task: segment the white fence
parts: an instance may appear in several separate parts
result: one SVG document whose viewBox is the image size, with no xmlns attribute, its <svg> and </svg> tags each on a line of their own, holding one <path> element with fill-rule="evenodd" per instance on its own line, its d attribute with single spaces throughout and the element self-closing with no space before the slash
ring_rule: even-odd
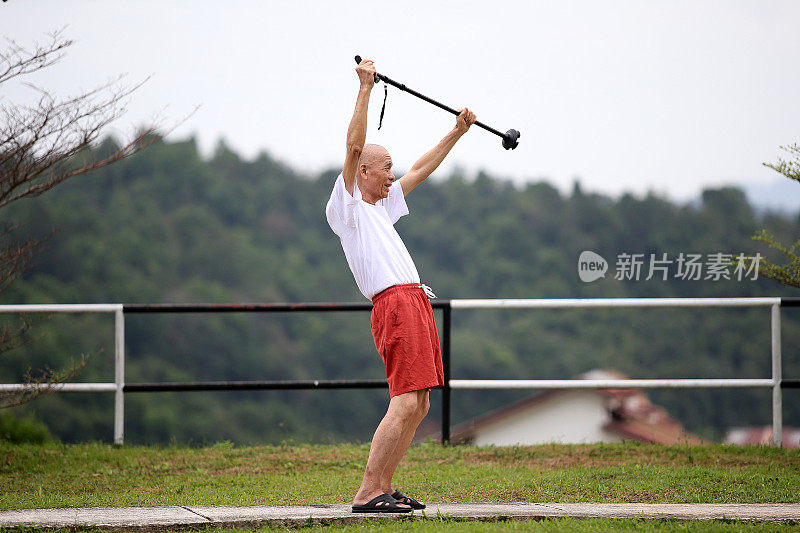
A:
<svg viewBox="0 0 800 533">
<path fill-rule="evenodd" d="M 113 392 L 115 396 L 114 423 L 114 443 L 122 446 L 124 438 L 124 372 L 125 366 L 124 323 L 124 304 L 54 304 L 52 305 L 0 305 L 0 313 L 113 313 L 115 317 L 115 383 L 66 383 L 55 385 L 54 390 L 58 392 Z M 14 391 L 32 387 L 25 384 L 0 384 L 0 391 Z"/>
<path fill-rule="evenodd" d="M 772 378 L 750 379 L 640 379 L 618 380 L 467 380 L 447 379 L 445 393 L 449 403 L 449 389 L 522 389 L 687 388 L 772 388 L 774 445 L 780 447 L 782 443 L 781 332 L 780 312 L 782 299 L 778 297 L 761 298 L 690 298 L 544 299 L 436 300 L 436 307 L 446 311 L 445 328 L 450 328 L 449 313 L 451 309 L 541 309 L 588 308 L 655 308 L 678 307 L 771 307 L 771 346 Z M 124 443 L 124 325 L 125 304 L 69 304 L 65 305 L 0 305 L 0 313 L 115 313 L 115 383 L 69 383 L 57 385 L 56 390 L 62 392 L 113 392 L 115 396 L 114 441 L 118 446 Z M 350 310 L 364 307 L 363 304 L 308 304 L 309 310 Z M 259 305 L 243 306 L 217 306 L 207 306 L 206 311 L 258 311 Z M 263 304 L 260 310 L 274 310 L 282 305 L 297 310 L 307 304 Z M 0 391 L 22 390 L 32 385 L 20 384 L 0 384 Z M 445 362 L 447 369 L 444 375 L 449 376 L 449 331 L 446 331 Z M 170 310 L 170 306 L 161 305 L 159 311 Z M 204 306 L 193 306 L 198 310 Z"/>
</svg>

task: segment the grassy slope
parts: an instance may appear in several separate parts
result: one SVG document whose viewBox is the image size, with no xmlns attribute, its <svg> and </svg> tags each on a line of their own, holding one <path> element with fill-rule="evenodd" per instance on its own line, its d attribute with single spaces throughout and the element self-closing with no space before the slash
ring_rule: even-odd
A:
<svg viewBox="0 0 800 533">
<path fill-rule="evenodd" d="M 552 445 L 525 447 L 443 447 L 433 444 L 413 447 L 395 475 L 396 485 L 423 501 L 531 501 L 660 502 L 800 502 L 800 452 L 760 447 L 742 448 L 718 445 L 695 447 L 630 444 Z M 13 445 L 0 443 L 0 509 L 88 506 L 347 503 L 360 483 L 368 445 L 299 445 L 234 447 L 226 443 L 204 448 L 166 447 L 124 447 L 119 449 L 103 444 L 63 445 Z"/>
</svg>

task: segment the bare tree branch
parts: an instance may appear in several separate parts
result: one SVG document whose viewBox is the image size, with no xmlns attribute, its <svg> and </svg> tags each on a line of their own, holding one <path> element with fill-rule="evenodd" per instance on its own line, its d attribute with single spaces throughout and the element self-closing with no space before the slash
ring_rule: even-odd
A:
<svg viewBox="0 0 800 533">
<path fill-rule="evenodd" d="M 71 362 L 67 370 L 57 371 L 51 368 L 47 367 L 39 371 L 37 375 L 33 375 L 32 370 L 28 370 L 25 377 L 25 387 L 20 390 L 0 391 L 0 409 L 14 407 L 27 403 L 45 395 L 57 391 L 59 386 L 70 381 L 84 369 L 93 356 L 81 355 L 80 360 Z"/>
<path fill-rule="evenodd" d="M 108 152 L 101 153 L 92 147 L 110 124 L 125 114 L 129 99 L 148 79 L 131 85 L 123 85 L 121 76 L 92 89 L 67 98 L 59 98 L 42 88 L 23 82 L 31 90 L 38 94 L 36 101 L 28 105 L 8 103 L 0 99 L 0 208 L 20 199 L 40 195 L 68 179 L 111 164 L 136 153 L 160 139 L 155 126 L 142 127 L 130 140 Z M 7 38 L 5 50 L 0 50 L 0 86 L 4 83 L 51 66 L 61 60 L 73 41 L 63 37 L 61 30 L 49 34 L 49 41 L 26 48 Z M 81 356 L 80 360 L 59 371 L 47 367 L 36 373 L 28 371 L 25 385 L 17 390 L 0 392 L 0 408 L 20 405 L 56 390 L 58 386 L 73 379 L 87 364 L 89 357 Z M 18 226 L 8 225 L 0 229 L 0 293 L 29 269 L 33 257 L 48 237 L 15 242 L 10 233 Z M 30 335 L 31 323 L 29 317 L 21 317 L 16 325 L 0 324 L 0 355 L 35 341 Z"/>
<path fill-rule="evenodd" d="M 20 45 L 13 40 L 6 38 L 7 51 L 0 50 L 0 84 L 18 76 L 28 74 L 45 68 L 54 64 L 64 57 L 64 50 L 73 44 L 72 40 L 63 38 L 63 29 L 49 33 L 50 42 L 42 45 L 36 42 L 30 50 Z"/>
<path fill-rule="evenodd" d="M 155 127 L 143 128 L 133 139 L 103 159 L 85 159 L 78 164 L 75 155 L 91 153 L 88 149 L 97 141 L 105 128 L 125 113 L 128 97 L 148 80 L 129 86 L 119 86 L 119 78 L 88 92 L 60 101 L 43 89 L 35 88 L 41 95 L 35 106 L 0 106 L 0 208 L 21 198 L 39 195 L 71 177 L 103 167 L 130 156 L 159 139 Z"/>
<path fill-rule="evenodd" d="M 55 235 L 55 231 L 44 238 L 38 239 L 27 239 L 22 242 L 14 241 L 10 236 L 14 230 L 18 229 L 19 225 L 14 225 L 6 224 L 0 233 L 0 293 L 2 292 L 25 272 L 28 268 L 34 256 L 41 248 L 44 243 Z M 0 354 L 5 350 L 0 349 Z"/>
<path fill-rule="evenodd" d="M 31 322 L 27 315 L 17 316 L 18 325 L 12 327 L 6 324 L 0 325 L 0 353 L 4 353 L 31 343 L 35 340 L 28 334 L 31 327 Z"/>
</svg>

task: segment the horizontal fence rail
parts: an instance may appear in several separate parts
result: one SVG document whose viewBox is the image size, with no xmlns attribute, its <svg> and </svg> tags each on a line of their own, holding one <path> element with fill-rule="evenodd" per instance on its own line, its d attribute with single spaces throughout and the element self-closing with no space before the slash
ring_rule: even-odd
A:
<svg viewBox="0 0 800 533">
<path fill-rule="evenodd" d="M 51 390 L 54 392 L 75 392 L 79 393 L 88 392 L 116 392 L 118 386 L 114 383 L 57 383 L 55 384 L 0 384 L 0 392 L 12 392 L 34 390 Z"/>
<path fill-rule="evenodd" d="M 800 379 L 783 379 L 781 370 L 780 307 L 800 307 L 800 297 L 754 297 L 749 298 L 629 298 L 583 299 L 475 299 L 431 300 L 432 307 L 443 311 L 442 332 L 442 351 L 445 381 L 442 397 L 442 442 L 450 441 L 450 390 L 455 389 L 595 389 L 718 388 L 771 388 L 773 392 L 773 439 L 776 446 L 781 446 L 782 426 L 782 389 L 800 389 Z M 450 352 L 451 310 L 456 309 L 551 309 L 612 308 L 662 308 L 666 307 L 700 308 L 771 307 L 772 379 L 646 379 L 602 380 L 501 380 L 459 380 L 450 378 Z M 223 313 L 254 312 L 258 313 L 370 311 L 373 304 L 362 302 L 318 302 L 308 303 L 182 304 L 68 304 L 0 305 L 0 313 L 113 313 L 115 317 L 115 383 L 0 384 L 0 392 L 11 392 L 35 389 L 48 389 L 54 392 L 113 392 L 115 396 L 114 443 L 120 445 L 124 443 L 124 393 L 146 392 L 333 389 L 387 389 L 388 385 L 385 379 L 359 380 L 321 380 L 177 382 L 126 384 L 124 380 L 124 315 L 152 313 Z"/>
<path fill-rule="evenodd" d="M 454 380 L 450 379 L 450 388 L 455 389 L 629 389 L 636 388 L 640 389 L 681 388 L 771 388 L 774 380 L 768 379 L 640 379 L 608 380 L 593 379 L 589 380 L 499 380 Z"/>
<path fill-rule="evenodd" d="M 112 313 L 122 310 L 124 306 L 123 304 L 26 304 L 24 305 L 0 305 L 0 313 L 8 314 L 11 313 Z"/>
<path fill-rule="evenodd" d="M 372 380 L 303 380 L 281 381 L 239 381 L 205 382 L 183 382 L 126 384 L 123 392 L 159 392 L 182 391 L 221 391 L 244 390 L 291 390 L 324 389 L 364 389 L 377 388 L 388 389 L 388 382 L 384 379 L 376 379 Z"/>
<path fill-rule="evenodd" d="M 571 308 L 636 308 L 649 307 L 653 308 L 662 307 L 749 307 L 781 305 L 781 297 L 767 297 L 765 298 L 641 298 L 637 299 L 625 298 L 584 299 L 467 299 L 451 300 L 451 308 L 456 309 L 489 309 L 512 308 L 548 309 Z"/>
<path fill-rule="evenodd" d="M 320 312 L 329 311 L 333 312 L 352 311 L 371 311 L 373 307 L 372 303 L 350 302 L 339 303 L 321 302 L 314 303 L 285 303 L 263 304 L 123 304 L 125 313 L 219 313 L 256 312 L 260 313 L 285 312 Z M 448 301 L 435 300 L 431 302 L 432 308 L 443 308 L 448 305 Z"/>
</svg>

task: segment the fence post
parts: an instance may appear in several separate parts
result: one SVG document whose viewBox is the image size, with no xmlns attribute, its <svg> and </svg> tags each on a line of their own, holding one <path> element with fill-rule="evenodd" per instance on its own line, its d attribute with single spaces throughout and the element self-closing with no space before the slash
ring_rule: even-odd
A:
<svg viewBox="0 0 800 533">
<path fill-rule="evenodd" d="M 115 383 L 116 387 L 115 396 L 114 427 L 114 444 L 118 446 L 122 445 L 124 441 L 124 369 L 125 359 L 124 348 L 125 330 L 123 305 L 120 305 L 115 312 Z"/>
<path fill-rule="evenodd" d="M 771 306 L 771 333 L 772 355 L 772 374 L 773 384 L 772 389 L 773 411 L 773 437 L 774 445 L 780 448 L 782 444 L 782 392 L 781 388 L 782 374 L 781 351 L 781 332 L 780 309 L 780 303 L 776 303 Z"/>
<path fill-rule="evenodd" d="M 443 309 L 443 333 L 442 346 L 444 386 L 442 390 L 442 425 L 441 432 L 443 445 L 449 444 L 450 438 L 450 365 L 451 309 L 451 305 L 449 299 Z"/>
</svg>

